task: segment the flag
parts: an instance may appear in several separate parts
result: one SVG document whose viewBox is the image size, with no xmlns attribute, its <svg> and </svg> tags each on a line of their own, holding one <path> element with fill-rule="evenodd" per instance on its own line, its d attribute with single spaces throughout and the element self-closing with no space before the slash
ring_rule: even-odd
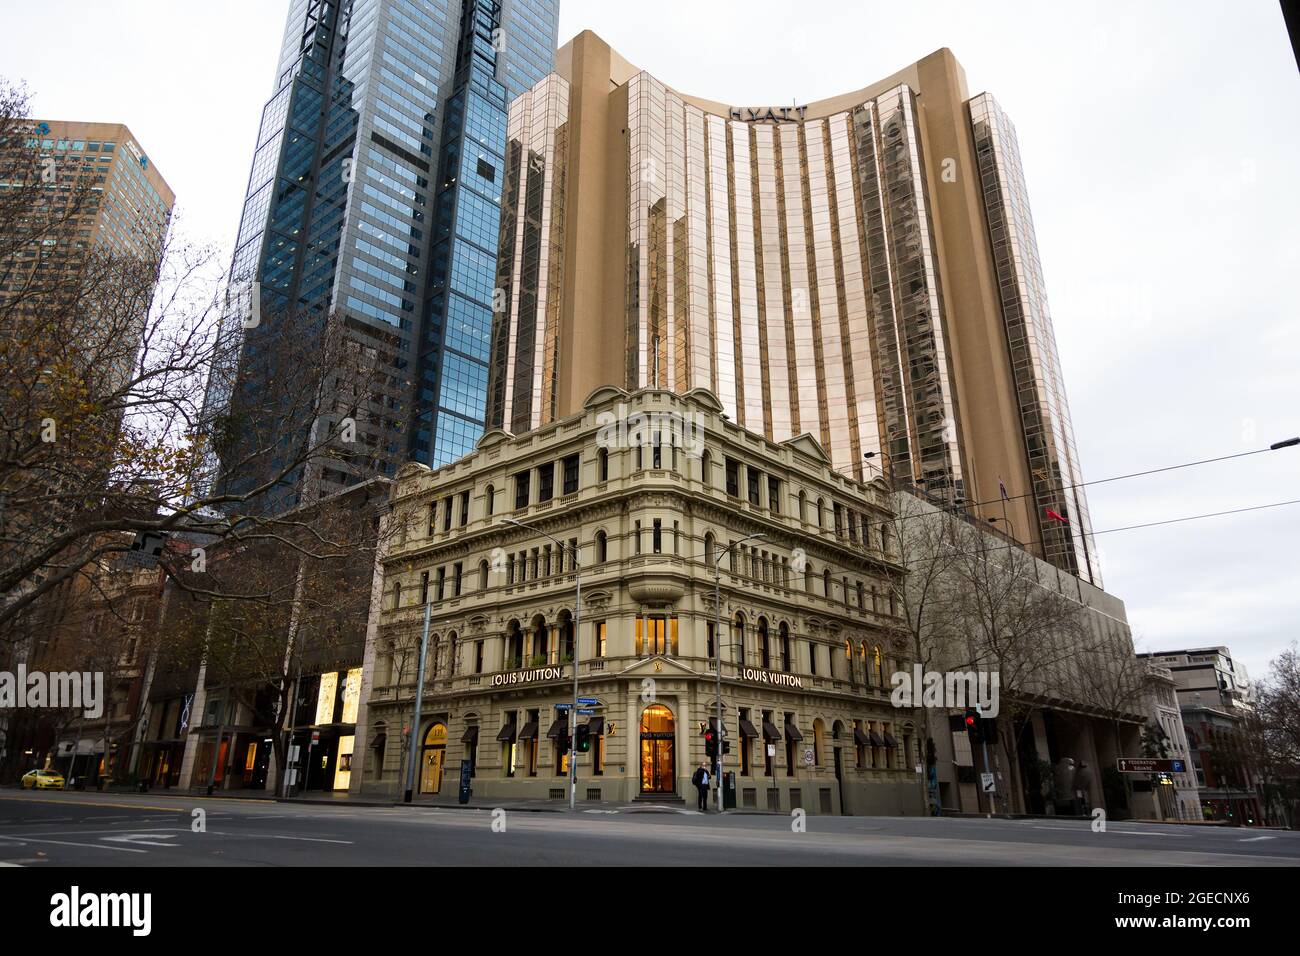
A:
<svg viewBox="0 0 1300 956">
<path fill-rule="evenodd" d="M 1006 487 L 1001 478 L 999 476 L 999 487 L 1002 500 L 1006 501 L 1010 500 Z"/>
<path fill-rule="evenodd" d="M 1068 520 L 1051 508 L 1045 508 L 1046 516 L 1061 523 L 1068 525 Z"/>
</svg>

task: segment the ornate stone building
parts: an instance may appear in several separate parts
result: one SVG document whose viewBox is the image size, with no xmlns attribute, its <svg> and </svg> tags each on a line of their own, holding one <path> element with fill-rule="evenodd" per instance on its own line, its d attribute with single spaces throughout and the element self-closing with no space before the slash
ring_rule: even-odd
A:
<svg viewBox="0 0 1300 956">
<path fill-rule="evenodd" d="M 734 772 L 738 806 L 827 813 L 920 813 L 924 800 L 915 769 L 922 751 L 913 716 L 890 705 L 888 676 L 907 664 L 890 586 L 903 572 L 889 525 L 890 494 L 881 480 L 864 485 L 836 471 L 818 443 L 806 434 L 776 443 L 732 423 L 713 393 L 602 388 L 592 394 L 580 412 L 517 437 L 498 429 L 485 434 L 474 454 L 436 471 L 414 463 L 400 470 L 393 491 L 386 551 L 379 560 L 383 604 L 370 620 L 352 783 L 353 792 L 394 796 L 406 789 L 406 759 L 422 633 L 428 620 L 425 694 L 415 734 L 417 800 L 456 801 L 463 760 L 472 768 L 472 802 L 568 797 L 567 713 L 576 665 L 579 679 L 577 794 L 579 801 L 672 801 L 690 794 L 690 775 L 705 758 L 704 730 L 712 725 L 719 656 L 728 772 Z M 715 610 L 715 565 L 721 597 L 720 615 Z"/>
</svg>

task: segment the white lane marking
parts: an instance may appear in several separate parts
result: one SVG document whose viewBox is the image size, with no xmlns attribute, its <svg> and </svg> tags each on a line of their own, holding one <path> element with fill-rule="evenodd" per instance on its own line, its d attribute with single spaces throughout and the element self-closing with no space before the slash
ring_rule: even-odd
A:
<svg viewBox="0 0 1300 956">
<path fill-rule="evenodd" d="M 166 847 L 174 847 L 174 844 L 162 842 L 148 838 L 155 835 L 161 840 L 172 839 L 175 835 L 169 833 L 163 834 L 133 833 L 102 837 L 101 841 L 127 843 L 149 846 Z"/>
<path fill-rule="evenodd" d="M 1275 838 L 1271 836 L 1266 835 L 1255 837 L 1242 839 L 1237 842 L 1253 842 L 1265 840 L 1270 840 Z"/>
<path fill-rule="evenodd" d="M 1180 834 L 1157 831 L 1143 831 L 1116 829 L 1109 829 L 1104 833 L 1109 834 L 1155 836 L 1189 836 L 1189 834 Z M 1087 834 L 1092 831 L 1082 828 L 1054 826 L 1034 826 L 1033 829 L 1063 831 L 1083 834 Z"/>
<path fill-rule="evenodd" d="M 124 847 L 106 846 L 101 843 L 96 844 L 33 838 L 31 837 L 16 838 L 0 835 L 0 839 L 13 841 L 18 845 L 24 845 L 28 842 L 43 843 L 55 845 L 72 846 L 144 854 L 148 851 Z"/>
<path fill-rule="evenodd" d="M 0 861 L 0 868 L 21 868 L 21 864 L 8 862 Z"/>
<path fill-rule="evenodd" d="M 326 843 L 348 845 L 354 845 L 354 841 L 326 839 L 276 835 L 267 835 L 247 834 L 246 837 L 254 839 L 272 839 L 296 841 Z M 238 834 L 220 833 L 217 835 L 242 836 Z"/>
</svg>

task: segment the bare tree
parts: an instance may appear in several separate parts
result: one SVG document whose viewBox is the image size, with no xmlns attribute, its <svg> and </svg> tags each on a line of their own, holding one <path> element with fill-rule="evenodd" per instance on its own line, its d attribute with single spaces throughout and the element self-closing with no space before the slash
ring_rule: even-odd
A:
<svg viewBox="0 0 1300 956">
<path fill-rule="evenodd" d="M 953 532 L 954 574 L 953 628 L 964 632 L 964 639 L 947 645 L 959 663 L 951 669 L 983 671 L 998 675 L 1001 708 L 996 719 L 1000 740 L 1006 743 L 1014 791 L 1023 798 L 1025 786 L 1020 770 L 1021 735 L 1029 728 L 1031 715 L 1049 696 L 1060 696 L 1063 689 L 1076 687 L 1078 670 L 1095 644 L 1087 626 L 1083 606 L 1060 591 L 1055 577 L 1041 574 L 1037 558 L 1017 546 L 999 545 L 986 530 L 965 521 L 954 521 L 951 526 Z"/>
<path fill-rule="evenodd" d="M 87 245 L 78 234 L 99 203 L 95 175 L 50 183 L 48 159 L 33 142 L 24 95 L 0 84 L 0 176 L 12 186 L 0 192 L 0 364 L 6 369 L 0 400 L 0 641 L 14 642 L 25 630 L 19 619 L 67 581 L 89 574 L 99 561 L 183 531 L 235 542 L 280 536 L 291 546 L 310 548 L 281 517 L 304 476 L 342 462 L 363 473 L 375 456 L 362 427 L 376 413 L 382 361 L 374 350 L 357 342 L 335 316 L 287 309 L 258 316 L 257 326 L 243 329 L 209 251 L 167 242 L 148 259 Z M 167 557 L 163 569 L 180 586 L 190 586 L 181 561 Z M 216 369 L 229 401 L 213 402 L 209 371 Z"/>
</svg>

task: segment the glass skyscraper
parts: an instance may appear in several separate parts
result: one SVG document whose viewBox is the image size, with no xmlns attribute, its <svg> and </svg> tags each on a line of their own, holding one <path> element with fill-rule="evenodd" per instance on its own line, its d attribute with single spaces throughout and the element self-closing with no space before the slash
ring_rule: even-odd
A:
<svg viewBox="0 0 1300 956">
<path fill-rule="evenodd" d="M 276 316 L 291 312 L 334 316 L 346 336 L 379 362 L 382 383 L 365 422 L 358 422 L 360 454 L 348 454 L 310 474 L 290 475 L 284 503 L 295 504 L 377 474 L 392 475 L 408 456 L 434 466 L 453 460 L 472 446 L 482 432 L 506 105 L 511 94 L 533 85 L 552 68 L 559 0 L 291 0 L 272 96 L 264 111 L 231 269 L 232 304 L 223 320 L 224 360 L 214 367 L 209 383 L 208 410 L 222 410 L 259 387 L 253 358 L 278 330 Z M 259 295 L 262 321 L 252 329 L 243 328 L 252 295 Z M 322 430 L 333 424 L 322 417 L 311 427 Z"/>
</svg>

